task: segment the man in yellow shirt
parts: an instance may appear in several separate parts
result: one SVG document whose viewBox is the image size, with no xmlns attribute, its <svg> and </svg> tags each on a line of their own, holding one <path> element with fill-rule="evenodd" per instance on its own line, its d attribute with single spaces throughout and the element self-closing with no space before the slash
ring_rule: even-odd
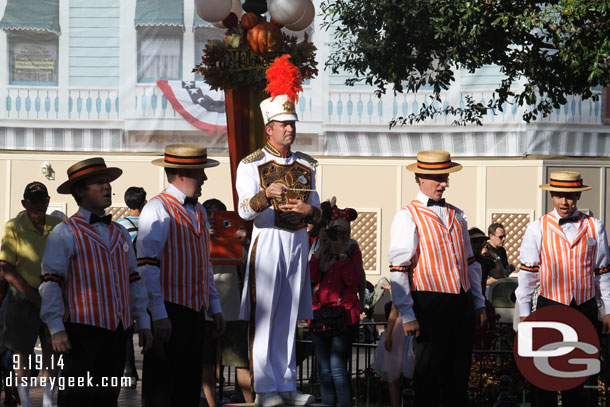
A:
<svg viewBox="0 0 610 407">
<path fill-rule="evenodd" d="M 29 377 L 28 366 L 36 366 L 36 360 L 31 356 L 38 337 L 40 337 L 43 354 L 42 375 L 48 378 L 55 376 L 55 370 L 51 364 L 51 358 L 53 354 L 50 333 L 39 317 L 41 300 L 38 290 L 41 272 L 41 261 L 48 235 L 53 228 L 62 221 L 59 217 L 46 215 L 49 199 L 47 188 L 41 182 L 32 182 L 25 187 L 22 204 L 26 211 L 22 215 L 10 220 L 6 223 L 2 237 L 0 255 L 0 269 L 4 274 L 6 279 L 11 285 L 6 300 L 6 304 L 0 317 L 0 325 L 4 328 L 2 345 L 14 351 L 21 366 L 14 371 L 19 383 L 22 377 Z M 30 407 L 29 387 L 19 385 L 18 390 L 22 407 Z M 43 395 L 43 407 L 51 407 L 53 400 L 53 389 L 48 380 Z"/>
</svg>

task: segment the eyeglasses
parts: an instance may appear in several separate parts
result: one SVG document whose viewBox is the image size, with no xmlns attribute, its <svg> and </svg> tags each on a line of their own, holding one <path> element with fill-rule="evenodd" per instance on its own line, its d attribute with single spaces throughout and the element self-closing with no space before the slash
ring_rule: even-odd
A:
<svg viewBox="0 0 610 407">
<path fill-rule="evenodd" d="M 506 235 L 499 235 L 501 236 L 496 236 L 498 239 L 503 240 L 506 238 Z"/>
</svg>

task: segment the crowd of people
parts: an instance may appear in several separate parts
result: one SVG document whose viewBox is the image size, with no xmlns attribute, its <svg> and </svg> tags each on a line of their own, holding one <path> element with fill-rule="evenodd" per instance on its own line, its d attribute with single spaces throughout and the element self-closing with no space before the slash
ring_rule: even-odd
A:
<svg viewBox="0 0 610 407">
<path fill-rule="evenodd" d="M 14 375 L 18 379 L 35 375 L 31 357 L 39 339 L 43 354 L 38 368 L 44 378 L 43 407 L 53 407 L 55 386 L 58 406 L 116 406 L 121 385 L 110 378 L 128 377 L 132 387 L 140 378 L 135 367 L 133 336 L 137 333 L 143 357 L 142 398 L 143 406 L 198 406 L 202 389 L 209 406 L 216 406 L 215 383 L 217 360 L 236 368 L 238 384 L 245 401 L 268 407 L 312 404 L 316 398 L 297 390 L 296 337 L 297 321 L 309 321 L 323 405 L 352 406 L 351 375 L 346 366 L 360 319 L 365 281 L 361 250 L 351 236 L 351 222 L 357 218 L 356 210 L 338 207 L 334 200 L 321 203 L 316 188 L 316 159 L 290 149 L 296 137 L 295 99 L 277 94 L 261 103 L 268 143 L 242 160 L 237 170 L 238 215 L 252 226 L 235 229 L 237 263 L 214 263 L 211 254 L 227 213 L 225 204 L 214 198 L 199 203 L 207 169 L 220 164 L 207 156 L 205 147 L 187 144 L 165 146 L 164 156 L 151 163 L 164 168 L 168 187 L 148 200 L 142 187 L 130 187 L 124 195 L 130 214 L 116 222 L 105 212 L 112 202 L 112 182 L 122 175 L 122 169 L 107 166 L 103 158 L 90 158 L 71 165 L 57 193 L 73 195 L 79 209 L 65 220 L 45 214 L 50 200 L 47 188 L 40 181 L 27 184 L 23 196 L 24 213 L 5 224 L 0 255 L 0 267 L 8 287 L 0 318 L 3 350 L 15 355 Z M 421 151 L 407 169 L 414 173 L 420 191 L 395 217 L 391 225 L 389 253 L 392 306 L 388 310 L 388 325 L 377 354 L 376 369 L 389 384 L 392 406 L 399 406 L 400 375 L 414 378 L 415 406 L 468 405 L 467 387 L 475 328 L 486 324 L 485 295 L 488 286 L 514 272 L 503 247 L 507 230 L 499 223 L 490 224 L 487 235 L 478 229 L 469 229 L 466 214 L 443 199 L 450 175 L 463 168 L 445 151 Z M 522 320 L 532 312 L 532 298 L 537 283 L 540 287 L 537 308 L 559 304 L 577 309 L 596 322 L 595 283 L 599 279 L 603 303 L 610 300 L 609 252 L 603 223 L 577 210 L 576 202 L 587 188 L 577 172 L 554 172 L 542 189 L 550 191 L 555 209 L 530 225 L 522 242 L 516 295 Z M 21 406 L 30 407 L 28 381 L 18 381 L 17 388 Z M 564 402 L 588 400 L 582 386 L 564 394 Z M 538 390 L 536 405 L 556 404 L 555 393 Z M 607 333 L 610 317 L 603 318 L 603 333 Z M 58 376 L 68 385 L 56 386 Z"/>
</svg>

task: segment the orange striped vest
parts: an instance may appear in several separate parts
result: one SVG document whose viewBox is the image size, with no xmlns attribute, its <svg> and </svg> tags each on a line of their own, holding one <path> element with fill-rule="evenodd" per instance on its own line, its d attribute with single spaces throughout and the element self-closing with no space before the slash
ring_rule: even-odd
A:
<svg viewBox="0 0 610 407">
<path fill-rule="evenodd" d="M 91 325 L 115 331 L 121 321 L 125 329 L 132 325 L 132 318 L 130 308 L 130 279 L 128 265 L 128 248 L 129 243 L 122 232 L 120 226 L 111 222 L 109 226 L 110 240 L 110 248 L 107 247 L 97 232 L 84 217 L 75 214 L 65 222 L 72 230 L 75 239 L 75 253 L 72 258 L 65 288 L 66 313 L 70 322 Z"/>
<path fill-rule="evenodd" d="M 540 219 L 542 235 L 542 243 L 540 255 L 540 270 L 541 296 L 566 305 L 574 298 L 577 304 L 581 304 L 595 296 L 595 256 L 597 244 L 597 237 L 594 225 L 593 218 L 581 213 L 578 222 L 577 234 L 571 245 L 565 236 L 555 214 L 551 212 Z M 595 239 L 589 241 L 596 243 L 592 245 L 586 244 L 589 239 Z"/>
<path fill-rule="evenodd" d="M 164 191 L 152 199 L 160 199 L 171 218 L 169 236 L 165 246 L 160 266 L 161 272 L 161 286 L 164 296 L 164 300 L 173 303 L 198 311 L 204 306 L 208 307 L 208 281 L 210 248 L 209 233 L 205 226 L 207 219 L 204 208 L 199 204 L 195 205 L 196 224 L 193 223 L 189 214 L 181 203 L 173 196 Z"/>
<path fill-rule="evenodd" d="M 464 241 L 464 236 L 462 224 L 462 219 L 458 219 L 456 208 L 448 204 L 444 208 L 448 213 L 448 229 L 433 211 L 417 200 L 412 200 L 406 208 L 410 213 L 416 225 L 419 239 L 419 245 L 411 262 L 412 276 L 412 287 L 417 291 L 427 291 L 458 294 L 461 286 L 467 292 L 471 287 L 468 272 L 468 258 Z"/>
</svg>

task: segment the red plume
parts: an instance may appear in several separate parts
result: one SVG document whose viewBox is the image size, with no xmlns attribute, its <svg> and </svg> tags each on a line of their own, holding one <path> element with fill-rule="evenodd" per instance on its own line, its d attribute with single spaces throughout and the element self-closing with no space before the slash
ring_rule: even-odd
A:
<svg viewBox="0 0 610 407">
<path fill-rule="evenodd" d="M 266 75 L 268 84 L 265 90 L 273 98 L 280 95 L 287 95 L 288 98 L 293 101 L 298 101 L 298 97 L 297 92 L 303 90 L 301 86 L 302 82 L 302 79 L 298 68 L 289 61 L 290 55 L 286 54 L 275 58 L 266 71 Z"/>
</svg>

